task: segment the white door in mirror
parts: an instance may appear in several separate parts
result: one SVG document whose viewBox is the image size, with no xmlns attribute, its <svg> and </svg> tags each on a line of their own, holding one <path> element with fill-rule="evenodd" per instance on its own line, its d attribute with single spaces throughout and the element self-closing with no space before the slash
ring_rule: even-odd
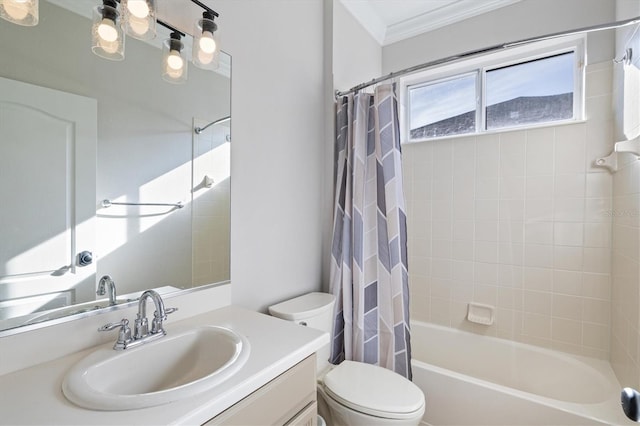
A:
<svg viewBox="0 0 640 426">
<path fill-rule="evenodd" d="M 4 298 L 0 308 L 0 320 L 33 313 L 39 310 L 56 308 L 81 300 L 93 300 L 95 289 L 95 262 L 88 262 L 86 254 L 92 252 L 95 246 L 97 107 L 97 100 L 0 77 L 0 202 L 2 206 L 2 219 L 0 223 L 0 241 L 11 242 L 0 246 L 0 281 L 10 299 Z M 87 251 L 81 259 L 77 253 Z"/>
</svg>

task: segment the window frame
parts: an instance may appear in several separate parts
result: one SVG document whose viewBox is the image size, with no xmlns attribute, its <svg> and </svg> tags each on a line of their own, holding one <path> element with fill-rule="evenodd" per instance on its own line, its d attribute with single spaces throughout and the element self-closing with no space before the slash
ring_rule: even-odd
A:
<svg viewBox="0 0 640 426">
<path fill-rule="evenodd" d="M 399 86 L 401 143 L 416 143 L 435 140 L 519 130 L 532 128 L 553 126 L 584 121 L 585 117 L 585 102 L 586 48 L 587 36 L 583 34 L 550 39 L 527 44 L 482 55 L 468 59 L 438 66 L 404 76 L 399 78 Z M 524 124 L 486 130 L 486 73 L 492 70 L 555 56 L 570 52 L 574 52 L 573 111 L 572 118 L 561 120 Z M 415 88 L 467 75 L 477 72 L 476 89 L 476 128 L 474 132 L 442 136 L 412 139 L 410 135 L 410 99 L 409 90 Z"/>
</svg>

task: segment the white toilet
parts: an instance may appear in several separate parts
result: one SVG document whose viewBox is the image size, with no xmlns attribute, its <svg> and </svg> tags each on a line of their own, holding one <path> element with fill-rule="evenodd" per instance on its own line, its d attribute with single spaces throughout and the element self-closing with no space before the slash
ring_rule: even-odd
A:
<svg viewBox="0 0 640 426">
<path fill-rule="evenodd" d="M 415 426 L 419 424 L 425 411 L 425 399 L 421 390 L 409 380 L 398 374 L 385 368 L 360 362 L 345 361 L 336 366 L 329 364 L 330 345 L 328 344 L 317 352 L 318 366 L 318 413 L 327 421 L 328 425 L 400 425 Z M 303 325 L 331 333 L 335 300 L 332 294 L 314 292 L 268 307 L 271 315 Z"/>
</svg>

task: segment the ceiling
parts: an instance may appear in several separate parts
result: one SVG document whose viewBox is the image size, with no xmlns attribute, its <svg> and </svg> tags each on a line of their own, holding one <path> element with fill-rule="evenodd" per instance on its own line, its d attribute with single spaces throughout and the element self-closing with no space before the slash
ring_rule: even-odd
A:
<svg viewBox="0 0 640 426">
<path fill-rule="evenodd" d="M 345 7 L 378 42 L 383 46 L 402 40 L 481 14 L 516 3 L 521 0 L 340 0 Z"/>
</svg>

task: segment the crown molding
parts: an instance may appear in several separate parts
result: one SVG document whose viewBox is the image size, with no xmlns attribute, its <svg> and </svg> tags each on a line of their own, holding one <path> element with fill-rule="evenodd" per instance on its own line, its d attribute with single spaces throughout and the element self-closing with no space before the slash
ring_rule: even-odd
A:
<svg viewBox="0 0 640 426">
<path fill-rule="evenodd" d="M 352 1 L 340 0 L 344 6 L 381 46 L 387 45 L 425 33 L 490 11 L 516 3 L 522 0 L 451 0 L 442 6 L 387 26 L 369 1 Z M 398 7 L 396 2 L 392 7 Z"/>
<path fill-rule="evenodd" d="M 442 7 L 391 25 L 387 27 L 383 45 L 389 44 L 412 37 L 476 16 L 519 2 L 521 0 L 491 0 L 480 2 L 476 0 L 459 0 Z"/>
</svg>

